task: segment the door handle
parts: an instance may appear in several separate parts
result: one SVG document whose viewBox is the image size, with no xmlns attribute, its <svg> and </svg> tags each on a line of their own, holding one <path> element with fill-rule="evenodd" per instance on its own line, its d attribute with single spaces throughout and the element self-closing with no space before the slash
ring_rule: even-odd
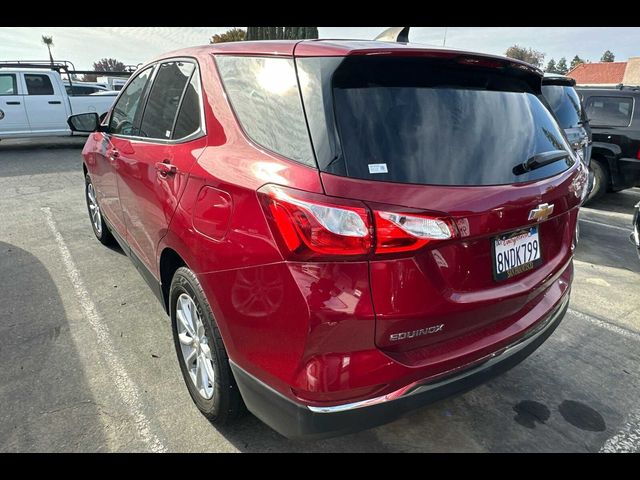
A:
<svg viewBox="0 0 640 480">
<path fill-rule="evenodd" d="M 165 177 L 168 175 L 172 175 L 178 172 L 176 166 L 171 164 L 167 162 L 159 162 L 155 164 L 155 168 L 159 173 L 161 176 Z"/>
<path fill-rule="evenodd" d="M 61 101 L 48 101 L 48 103 L 54 105 L 61 104 Z"/>
<path fill-rule="evenodd" d="M 112 161 L 114 161 L 120 156 L 119 151 L 113 149 L 109 155 L 109 159 Z"/>
<path fill-rule="evenodd" d="M 9 105 L 19 105 L 22 103 L 18 101 L 7 101 L 6 104 Z"/>
</svg>

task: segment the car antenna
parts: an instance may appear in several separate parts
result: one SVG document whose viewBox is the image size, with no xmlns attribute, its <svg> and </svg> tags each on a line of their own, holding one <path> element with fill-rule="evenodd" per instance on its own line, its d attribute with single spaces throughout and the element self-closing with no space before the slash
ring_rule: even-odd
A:
<svg viewBox="0 0 640 480">
<path fill-rule="evenodd" d="M 381 41 L 398 42 L 409 43 L 409 33 L 410 27 L 390 27 L 374 38 L 375 41 Z"/>
</svg>

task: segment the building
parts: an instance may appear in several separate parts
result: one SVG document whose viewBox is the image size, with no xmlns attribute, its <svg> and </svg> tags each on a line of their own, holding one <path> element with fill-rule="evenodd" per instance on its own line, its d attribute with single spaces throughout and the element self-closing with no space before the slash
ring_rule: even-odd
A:
<svg viewBox="0 0 640 480">
<path fill-rule="evenodd" d="M 632 57 L 626 62 L 606 62 L 584 63 L 579 65 L 567 73 L 568 76 L 576 80 L 577 85 L 615 86 L 620 84 L 631 85 L 640 85 L 640 57 Z"/>
</svg>

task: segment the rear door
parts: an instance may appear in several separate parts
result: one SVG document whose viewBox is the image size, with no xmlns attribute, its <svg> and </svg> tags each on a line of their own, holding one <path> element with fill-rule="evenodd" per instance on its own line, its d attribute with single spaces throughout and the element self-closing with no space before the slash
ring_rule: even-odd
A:
<svg viewBox="0 0 640 480">
<path fill-rule="evenodd" d="M 482 67 L 478 60 L 465 64 L 409 58 L 359 58 L 346 59 L 332 75 L 333 101 L 323 103 L 333 105 L 340 148 L 328 163 L 320 165 L 326 194 L 363 200 L 375 211 L 424 215 L 446 219 L 454 225 L 455 238 L 433 241 L 418 250 L 378 255 L 370 263 L 370 278 L 376 317 L 376 343 L 382 348 L 396 350 L 410 349 L 452 339 L 489 325 L 520 318 L 537 305 L 571 259 L 577 209 L 583 191 L 575 180 L 579 171 L 581 183 L 587 178 L 551 113 L 539 99 L 540 86 L 530 78 L 526 82 L 517 73 L 507 74 L 501 68 Z"/>
<path fill-rule="evenodd" d="M 160 64 L 154 77 L 141 120 L 135 126 L 135 136 L 127 138 L 112 137 L 112 141 L 119 154 L 118 189 L 127 231 L 127 240 L 133 251 L 153 274 L 157 275 L 156 248 L 161 238 L 166 234 L 167 228 L 185 186 L 190 170 L 206 143 L 199 72 L 194 60 L 170 60 Z"/>
<path fill-rule="evenodd" d="M 48 134 L 56 134 L 61 132 L 70 131 L 66 122 L 68 115 L 67 97 L 62 90 L 61 92 L 60 83 L 52 81 L 51 73 L 22 73 L 26 90 L 24 98 L 26 110 L 31 128 L 33 133 Z"/>
<path fill-rule="evenodd" d="M 20 93 L 20 79 L 18 73 L 8 73 L 0 73 L 0 137 L 28 133 L 30 129 L 25 109 L 24 98 Z"/>
</svg>

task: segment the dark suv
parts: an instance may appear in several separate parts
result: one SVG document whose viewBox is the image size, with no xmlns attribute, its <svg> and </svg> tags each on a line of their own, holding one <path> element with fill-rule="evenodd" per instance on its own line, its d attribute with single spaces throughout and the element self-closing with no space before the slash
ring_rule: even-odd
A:
<svg viewBox="0 0 640 480">
<path fill-rule="evenodd" d="M 607 88 L 599 87 L 582 87 L 577 90 L 584 104 L 592 132 L 593 139 L 590 169 L 593 173 L 593 185 L 589 199 L 599 198 L 607 191 L 618 191 L 640 185 L 640 114 L 635 107 L 636 100 L 640 99 L 640 87 L 619 86 Z"/>
</svg>

